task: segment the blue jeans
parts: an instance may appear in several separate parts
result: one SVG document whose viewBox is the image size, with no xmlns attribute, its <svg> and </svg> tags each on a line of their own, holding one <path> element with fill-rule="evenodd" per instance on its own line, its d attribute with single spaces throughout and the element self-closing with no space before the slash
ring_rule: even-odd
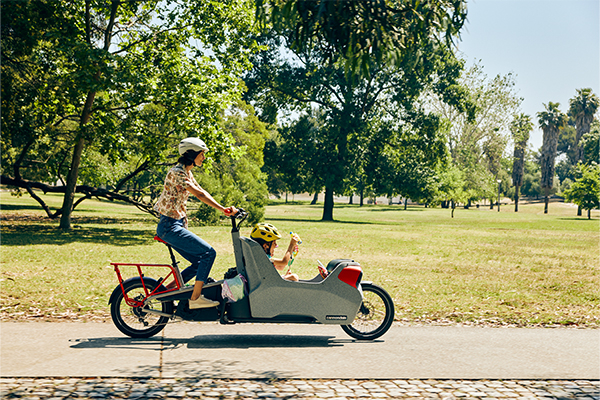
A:
<svg viewBox="0 0 600 400">
<path fill-rule="evenodd" d="M 196 281 L 206 282 L 211 269 L 216 257 L 216 252 L 209 244 L 193 233 L 184 227 L 184 219 L 178 220 L 162 215 L 157 228 L 157 235 L 166 242 L 182 256 L 192 264 L 181 272 L 184 283 L 190 280 L 196 274 Z"/>
</svg>

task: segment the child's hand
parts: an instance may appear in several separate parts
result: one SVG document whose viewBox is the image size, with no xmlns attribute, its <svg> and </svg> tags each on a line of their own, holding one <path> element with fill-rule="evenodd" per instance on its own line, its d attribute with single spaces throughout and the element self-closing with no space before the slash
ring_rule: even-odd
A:
<svg viewBox="0 0 600 400">
<path fill-rule="evenodd" d="M 302 242 L 298 234 L 296 233 L 290 232 L 292 242 L 294 242 L 294 246 L 296 244 L 302 244 Z"/>
</svg>

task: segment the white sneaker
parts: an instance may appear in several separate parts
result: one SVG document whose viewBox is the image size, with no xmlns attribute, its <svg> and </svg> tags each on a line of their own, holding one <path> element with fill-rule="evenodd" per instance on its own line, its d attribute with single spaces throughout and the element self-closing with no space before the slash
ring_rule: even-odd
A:
<svg viewBox="0 0 600 400">
<path fill-rule="evenodd" d="M 220 303 L 217 301 L 215 301 L 205 298 L 202 294 L 198 299 L 194 300 L 189 300 L 189 309 L 208 308 L 218 306 Z"/>
</svg>

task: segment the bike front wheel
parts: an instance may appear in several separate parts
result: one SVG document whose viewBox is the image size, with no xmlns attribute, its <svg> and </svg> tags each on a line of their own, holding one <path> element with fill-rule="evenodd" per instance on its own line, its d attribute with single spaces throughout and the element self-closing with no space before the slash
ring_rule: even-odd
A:
<svg viewBox="0 0 600 400">
<path fill-rule="evenodd" d="M 111 316 L 114 324 L 122 333 L 133 338 L 147 338 L 155 335 L 161 331 L 168 322 L 168 317 L 155 314 L 148 311 L 152 310 L 168 314 L 173 314 L 173 301 L 162 302 L 158 301 L 152 302 L 142 307 L 131 307 L 126 303 L 123 291 L 118 290 L 117 294 L 111 304 Z M 158 282 L 152 279 L 144 278 L 143 284 L 141 278 L 124 283 L 124 291 L 130 299 L 141 301 L 146 298 L 146 293 L 144 289 L 144 284 L 149 294 L 158 286 Z"/>
<path fill-rule="evenodd" d="M 360 340 L 373 340 L 378 338 L 387 332 L 393 323 L 394 315 L 394 305 L 392 299 L 386 291 L 380 286 L 368 283 L 361 284 L 363 295 L 363 300 L 356 317 L 351 325 L 341 325 L 342 329 L 349 335 L 354 338 Z"/>
</svg>

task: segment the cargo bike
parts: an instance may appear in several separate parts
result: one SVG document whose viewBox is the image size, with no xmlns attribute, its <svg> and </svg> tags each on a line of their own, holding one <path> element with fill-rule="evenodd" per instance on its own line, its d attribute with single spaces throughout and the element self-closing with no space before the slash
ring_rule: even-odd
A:
<svg viewBox="0 0 600 400">
<path fill-rule="evenodd" d="M 359 263 L 350 259 L 334 259 L 327 264 L 325 274 L 320 273 L 310 280 L 286 281 L 275 269 L 261 246 L 251 238 L 240 236 L 239 227 L 249 214 L 240 209 L 236 215 L 230 217 L 232 225 L 231 233 L 236 265 L 226 275 L 226 279 L 215 281 L 209 278 L 201 292 L 205 297 L 219 302 L 219 306 L 210 308 L 189 309 L 188 302 L 194 287 L 184 285 L 177 260 L 171 247 L 159 238 L 154 238 L 167 245 L 172 264 L 111 263 L 119 282 L 109 298 L 112 321 L 121 332 L 133 338 L 147 338 L 157 334 L 170 322 L 181 321 L 218 321 L 222 324 L 251 323 L 326 324 L 340 326 L 350 336 L 359 340 L 373 340 L 385 334 L 392 325 L 394 317 L 394 305 L 390 296 L 381 286 L 362 280 L 363 272 Z M 229 288 L 236 284 L 238 289 L 241 281 L 244 292 L 234 300 L 224 292 L 223 287 Z M 162 269 L 164 277 L 153 278 L 144 274 L 152 269 Z M 124 280 L 123 273 L 124 268 L 133 268 L 138 274 Z"/>
</svg>

